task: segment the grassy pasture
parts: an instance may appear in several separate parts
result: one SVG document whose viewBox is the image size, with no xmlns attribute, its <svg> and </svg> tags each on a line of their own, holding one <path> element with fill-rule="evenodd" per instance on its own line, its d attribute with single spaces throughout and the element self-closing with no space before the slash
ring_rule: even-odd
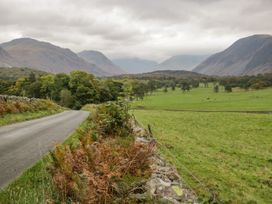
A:
<svg viewBox="0 0 272 204">
<path fill-rule="evenodd" d="M 246 91 L 239 89 L 234 89 L 232 93 L 227 93 L 221 88 L 219 93 L 214 93 L 211 84 L 209 88 L 201 88 L 193 89 L 189 92 L 183 93 L 179 88 L 172 92 L 169 88 L 167 93 L 160 91 L 153 93 L 152 95 L 145 98 L 144 101 L 137 101 L 133 103 L 133 107 L 139 107 L 147 109 L 160 110 L 202 110 L 225 111 L 272 111 L 272 88 L 262 90 L 254 91 Z"/>
<path fill-rule="evenodd" d="M 146 127 L 149 123 L 159 143 L 159 149 L 163 155 L 177 167 L 185 183 L 196 191 L 199 196 L 206 201 L 213 198 L 220 203 L 272 203 L 272 114 L 235 113 L 219 112 L 192 112 L 172 111 L 175 110 L 207 110 L 226 111 L 230 110 L 247 111 L 272 110 L 272 89 L 245 92 L 238 90 L 233 93 L 213 93 L 211 88 L 197 88 L 188 93 L 183 93 L 179 90 L 173 91 L 168 91 L 167 93 L 159 92 L 147 97 L 142 101 L 138 101 L 133 104 L 134 108 L 138 106 L 142 109 L 136 109 L 132 111 L 140 123 Z M 205 99 L 209 97 L 209 102 Z"/>
</svg>

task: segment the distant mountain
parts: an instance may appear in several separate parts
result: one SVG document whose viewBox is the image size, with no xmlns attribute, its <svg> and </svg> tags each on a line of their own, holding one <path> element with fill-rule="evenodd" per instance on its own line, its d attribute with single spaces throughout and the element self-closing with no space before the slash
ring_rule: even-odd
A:
<svg viewBox="0 0 272 204">
<path fill-rule="evenodd" d="M 156 66 L 156 70 L 191 70 L 206 59 L 209 56 L 207 55 L 176 55 L 178 56 L 174 56 L 164 61 Z"/>
<path fill-rule="evenodd" d="M 124 70 L 129 73 L 140 73 L 149 72 L 155 70 L 155 67 L 158 63 L 155 61 L 143 59 L 137 58 L 119 58 L 121 59 L 116 59 L 112 60 L 114 64 L 115 64 L 120 67 Z"/>
<path fill-rule="evenodd" d="M 17 80 L 18 78 L 25 77 L 29 77 L 30 73 L 34 73 L 36 75 L 34 76 L 39 76 L 43 75 L 48 74 L 48 73 L 41 71 L 28 68 L 13 68 L 15 67 L 10 68 L 4 67 L 0 67 L 0 79 L 7 80 Z"/>
<path fill-rule="evenodd" d="M 156 79 L 165 78 L 187 78 L 185 79 L 192 78 L 197 78 L 206 76 L 206 75 L 190 71 L 182 70 L 160 70 L 156 71 L 144 73 L 134 74 L 128 74 L 117 76 L 115 77 L 120 78 L 129 78 L 142 79 L 147 78 L 145 79 L 154 78 L 158 78 Z"/>
<path fill-rule="evenodd" d="M 63 72 L 68 73 L 75 69 L 81 70 L 98 75 L 105 75 L 109 74 L 105 72 L 97 66 L 86 61 L 81 58 L 75 53 L 68 49 L 62 48 L 46 42 L 42 42 L 34 39 L 28 38 L 23 38 L 19 39 L 16 39 L 6 43 L 1 44 L 0 46 L 17 62 L 16 66 L 32 68 L 48 72 L 57 73 Z M 10 65 L 15 66 L 14 63 Z"/>
<path fill-rule="evenodd" d="M 193 71 L 210 75 L 255 75 L 255 74 L 272 72 L 272 35 L 254 35 L 244 38 L 240 39 L 231 45 L 230 47 L 223 51 L 213 55 L 196 67 Z"/>
<path fill-rule="evenodd" d="M 114 64 L 113 63 L 111 60 L 106 57 L 103 53 L 96 51 L 88 50 L 90 51 L 83 51 L 77 54 L 86 61 L 88 62 L 96 65 L 109 75 L 118 75 L 126 73 L 126 72 L 119 67 Z"/>
</svg>

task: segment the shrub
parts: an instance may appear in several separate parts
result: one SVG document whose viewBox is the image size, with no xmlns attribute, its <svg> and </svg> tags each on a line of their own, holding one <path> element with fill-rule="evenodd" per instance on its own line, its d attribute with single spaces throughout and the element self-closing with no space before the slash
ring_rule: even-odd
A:
<svg viewBox="0 0 272 204">
<path fill-rule="evenodd" d="M 99 143 L 92 143 L 92 139 L 89 137 L 83 137 L 78 148 L 71 150 L 69 146 L 58 146 L 52 156 L 54 162 L 54 166 L 51 170 L 53 176 L 53 180 L 59 190 L 59 192 L 64 202 L 68 200 L 81 203 L 110 203 L 115 196 L 126 198 L 131 189 L 128 185 L 125 189 L 120 186 L 123 182 L 123 178 L 129 176 L 142 178 L 150 174 L 149 165 L 149 159 L 153 152 L 153 146 L 149 145 L 143 145 L 132 142 L 127 148 L 121 146 L 109 138 Z"/>
<path fill-rule="evenodd" d="M 131 126 L 129 120 L 130 120 L 130 116 L 128 112 L 128 105 L 124 102 L 118 101 L 120 102 L 108 102 L 104 104 L 97 106 L 96 112 L 93 115 L 93 120 L 95 121 L 96 131 L 103 137 L 114 136 L 118 136 L 125 137 L 123 136 L 128 136 L 132 133 Z"/>
</svg>

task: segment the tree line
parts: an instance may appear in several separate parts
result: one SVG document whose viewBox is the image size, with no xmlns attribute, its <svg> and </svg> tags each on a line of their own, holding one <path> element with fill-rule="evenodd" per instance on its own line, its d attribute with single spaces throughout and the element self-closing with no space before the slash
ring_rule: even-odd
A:
<svg viewBox="0 0 272 204">
<path fill-rule="evenodd" d="M 50 99 L 63 106 L 75 109 L 79 109 L 86 104 L 96 104 L 116 100 L 120 97 L 126 98 L 129 100 L 137 99 L 142 99 L 147 95 L 151 94 L 158 89 L 161 89 L 167 93 L 169 87 L 173 90 L 179 88 L 184 92 L 188 91 L 192 88 L 197 88 L 200 84 L 204 84 L 204 87 L 208 87 L 209 83 L 213 83 L 215 92 L 219 91 L 218 85 L 224 86 L 226 92 L 231 92 L 233 87 L 238 87 L 246 89 L 260 89 L 272 86 L 272 74 L 266 74 L 254 76 L 218 77 L 211 76 L 207 77 L 192 77 L 186 78 L 178 77 L 174 78 L 174 77 L 161 78 L 156 75 L 153 79 L 150 75 L 148 79 L 130 78 L 115 79 L 115 78 L 100 79 L 91 74 L 79 70 L 73 71 L 69 74 L 59 73 L 61 74 L 48 74 L 38 75 L 31 72 L 27 77 L 21 77 L 16 80 L 0 80 L 0 94 L 14 95 L 28 97 Z"/>
<path fill-rule="evenodd" d="M 99 80 L 91 74 L 81 71 L 73 71 L 69 74 L 65 74 L 61 73 L 56 75 L 50 74 L 44 75 L 37 77 L 34 73 L 30 73 L 28 77 L 24 77 L 20 78 L 15 81 L 5 80 L 0 80 L 0 93 L 4 94 L 28 97 L 32 98 L 41 98 L 50 99 L 58 103 L 63 106 L 75 109 L 79 109 L 84 105 L 90 103 L 102 103 L 102 102 L 115 100 L 122 94 L 123 90 L 123 84 L 119 82 L 111 80 Z"/>
</svg>

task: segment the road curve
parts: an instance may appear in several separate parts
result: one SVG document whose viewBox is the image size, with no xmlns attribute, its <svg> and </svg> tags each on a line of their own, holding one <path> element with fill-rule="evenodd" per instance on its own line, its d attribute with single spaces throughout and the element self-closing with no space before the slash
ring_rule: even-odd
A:
<svg viewBox="0 0 272 204">
<path fill-rule="evenodd" d="M 63 142 L 79 125 L 88 116 L 88 112 L 82 111 L 65 111 L 65 112 L 42 118 L 0 127 L 0 189 L 6 186 L 9 182 L 13 180 L 25 170 L 41 158 L 45 153 L 54 148 L 55 144 Z"/>
</svg>

